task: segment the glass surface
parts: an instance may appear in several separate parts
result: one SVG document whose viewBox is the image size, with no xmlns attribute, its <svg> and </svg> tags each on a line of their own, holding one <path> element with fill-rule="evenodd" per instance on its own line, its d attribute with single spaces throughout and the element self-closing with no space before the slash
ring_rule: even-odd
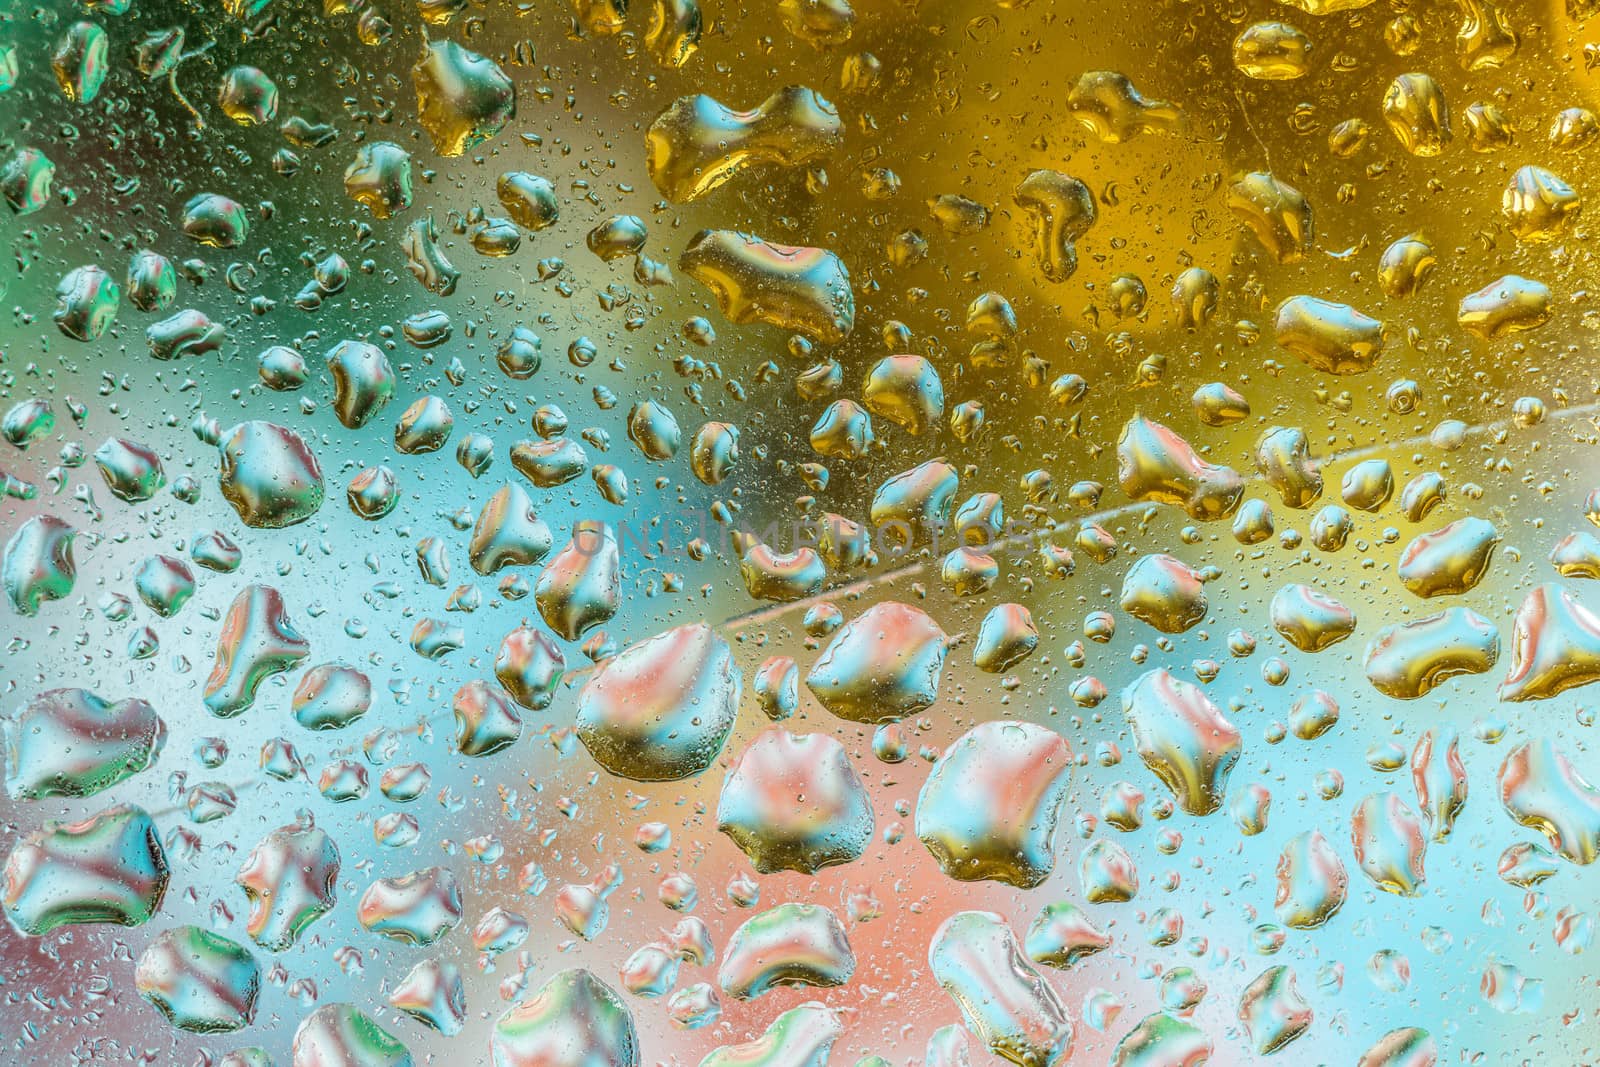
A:
<svg viewBox="0 0 1600 1067">
<path fill-rule="evenodd" d="M 1592 683 L 1600 679 L 1600 404 L 1588 194 L 1600 178 L 1600 22 L 1589 0 L 1325 0 L 574 2 L 67 0 L 0 11 L 0 292 L 5 764 L 0 1062 L 288 1065 L 906 1064 L 1593 1063 L 1593 932 L 1600 811 Z"/>
</svg>

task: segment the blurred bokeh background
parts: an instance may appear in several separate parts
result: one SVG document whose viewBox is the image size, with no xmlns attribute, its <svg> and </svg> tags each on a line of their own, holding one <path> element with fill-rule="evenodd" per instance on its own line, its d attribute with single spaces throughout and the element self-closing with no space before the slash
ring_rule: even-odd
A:
<svg viewBox="0 0 1600 1067">
<path fill-rule="evenodd" d="M 1271 0 L 859 3 L 848 40 L 821 48 L 786 29 L 777 5 L 706 2 L 699 50 L 680 67 L 659 64 L 644 40 L 651 12 L 631 11 L 620 35 L 584 33 L 567 3 L 468 4 L 444 27 L 388 0 L 345 11 L 274 0 L 242 19 L 214 5 L 138 0 L 123 14 L 62 1 L 0 14 L 18 77 L 0 97 L 0 148 L 37 147 L 56 165 L 51 201 L 34 215 L 0 214 L 6 249 L 0 380 L 6 402 L 50 398 L 58 426 L 25 451 L 0 447 L 0 468 L 39 492 L 0 505 L 4 533 L 45 512 L 79 528 L 75 590 L 30 619 L 6 612 L 2 711 L 66 685 L 154 703 L 170 732 L 159 763 L 106 795 L 0 803 L 4 840 L 126 800 L 156 817 L 174 870 L 162 912 L 144 927 L 69 926 L 37 939 L 0 925 L 0 1062 L 195 1064 L 256 1044 L 286 1064 L 295 1024 L 316 1004 L 348 1001 L 375 1015 L 423 1061 L 488 1062 L 488 1031 L 502 1011 L 560 969 L 583 965 L 613 984 L 624 959 L 680 917 L 657 899 L 663 877 L 688 874 L 718 949 L 745 917 L 727 889 L 752 868 L 715 825 L 723 771 L 766 722 L 749 691 L 758 664 L 781 653 L 808 667 L 822 643 L 803 623 L 818 602 L 854 616 L 881 599 L 915 602 L 964 642 L 951 652 L 937 703 L 903 725 L 911 756 L 897 765 L 874 758 L 871 729 L 833 718 L 805 691 L 790 730 L 838 735 L 870 789 L 878 832 L 864 857 L 813 875 L 759 875 L 760 904 L 821 901 L 846 919 L 859 968 L 848 986 L 725 1000 L 719 1022 L 692 1032 L 670 1026 L 664 1001 L 628 997 L 647 1063 L 696 1063 L 711 1049 L 757 1035 L 781 1009 L 817 998 L 848 1013 L 834 1061 L 920 1062 L 928 1036 L 960 1014 L 928 972 L 929 936 L 955 910 L 994 910 L 1020 934 L 1048 902 L 1081 899 L 1078 862 L 1088 838 L 1112 836 L 1137 862 L 1139 895 L 1089 909 L 1113 947 L 1049 979 L 1077 1022 L 1074 1062 L 1098 1063 L 1159 1000 L 1163 974 L 1192 967 L 1209 989 L 1193 1015 L 1225 1065 L 1254 1057 L 1237 1017 L 1240 992 L 1268 965 L 1290 965 L 1316 1018 L 1278 1062 L 1349 1065 L 1390 1028 L 1428 1028 L 1445 1063 L 1594 1063 L 1594 955 L 1555 934 L 1600 905 L 1592 873 L 1568 864 L 1533 891 L 1496 877 L 1501 850 L 1539 835 L 1512 823 L 1495 796 L 1499 763 L 1515 744 L 1546 736 L 1594 779 L 1588 690 L 1522 705 L 1498 703 L 1514 612 L 1532 586 L 1554 579 L 1550 547 L 1579 529 L 1596 473 L 1594 260 L 1584 215 L 1557 241 L 1519 242 L 1506 226 L 1500 195 L 1519 166 L 1543 165 L 1585 197 L 1600 175 L 1593 141 L 1562 149 L 1547 135 L 1563 109 L 1595 107 L 1595 30 L 1554 2 L 1505 6 L 1518 46 L 1475 70 L 1457 35 L 1487 4 L 1378 3 L 1324 16 Z M 650 786 L 607 776 L 571 734 L 580 670 L 507 752 L 472 760 L 451 749 L 450 697 L 464 682 L 489 677 L 502 635 L 538 613 L 465 565 L 471 519 L 508 480 L 524 485 L 560 543 L 579 518 L 629 523 L 668 542 L 653 558 L 625 551 L 622 609 L 603 627 L 617 649 L 683 622 L 710 621 L 731 643 L 746 684 L 739 722 L 718 763 L 696 779 Z M 819 509 L 862 519 L 883 480 L 935 455 L 957 466 L 962 498 L 988 490 L 1064 547 L 1098 524 L 1115 554 L 1051 576 L 1032 552 L 1001 553 L 998 584 L 981 596 L 956 596 L 927 552 L 830 577 L 826 595 L 774 606 L 751 599 L 725 540 L 698 561 L 683 548 L 720 501 L 747 530 Z M 255 951 L 267 975 L 255 1025 L 227 1037 L 178 1034 L 133 991 L 134 959 L 165 928 L 193 922 L 248 944 L 236 872 L 253 844 L 307 811 L 343 854 L 337 907 L 288 952 Z M 1253 473 L 1253 444 L 1267 426 L 1303 427 L 1333 498 L 1356 459 L 1388 458 L 1398 485 L 1436 470 L 1449 498 L 1418 524 L 1392 506 L 1363 514 L 1340 552 L 1309 545 L 1310 511 L 1291 511 L 1259 480 L 1246 493 L 1272 505 L 1277 531 L 1259 544 L 1118 491 L 1116 440 L 1136 412 L 1172 427 L 1210 460 Z M 1032 891 L 947 879 L 911 830 L 929 761 L 974 724 L 999 717 L 1057 729 L 1080 757 L 1056 838 L 1056 872 Z M 657 286 L 588 251 L 585 234 L 619 213 L 644 220 L 647 256 L 669 266 L 703 227 L 833 250 L 849 267 L 858 312 L 848 340 L 802 352 L 783 329 L 726 321 L 708 291 L 681 271 Z M 1395 561 L 1414 535 L 1470 514 L 1494 521 L 1504 540 L 1468 603 L 1501 631 L 1501 665 L 1406 703 L 1381 695 L 1362 676 L 1361 651 L 1380 628 L 1437 610 L 1399 587 Z M 665 202 L 645 171 L 645 129 L 677 97 L 697 92 L 746 110 L 788 84 L 813 87 L 839 108 L 843 145 L 815 167 L 756 166 L 687 205 Z M 1229 792 L 1257 783 L 1272 796 L 1267 829 L 1246 837 L 1228 816 L 1152 815 L 1164 788 L 1138 760 L 1117 694 L 1153 665 L 1205 684 L 1245 738 Z M 273 678 L 244 716 L 219 721 L 200 702 L 224 610 L 248 581 L 277 587 L 316 661 L 352 663 L 374 678 L 373 710 L 339 734 L 304 732 L 288 714 L 295 673 Z M 1350 812 L 1369 792 L 1412 793 L 1407 757 L 1424 729 L 1457 728 L 1471 793 L 1450 841 L 1430 847 L 1420 896 L 1383 893 L 1354 867 Z M 926 355 L 942 376 L 947 407 L 980 400 L 986 429 L 969 441 L 942 425 L 916 437 L 878 420 L 879 447 L 858 461 L 823 460 L 807 438 L 826 402 L 796 390 L 801 371 L 832 358 L 851 397 L 876 359 L 901 349 Z M 65 338 L 50 321 L 61 276 L 92 262 L 119 278 L 142 247 L 181 264 L 177 301 L 227 327 L 221 352 L 170 363 L 150 358 L 143 314 L 127 304 L 97 342 Z M 220 495 L 215 454 L 192 426 L 264 418 L 299 430 L 321 458 L 329 499 L 309 522 L 280 531 L 245 528 Z M 455 158 L 439 158 L 419 121 L 410 71 L 428 38 L 447 37 L 500 63 L 517 87 L 516 115 L 499 135 Z M 1387 323 L 1378 366 L 1348 378 L 1319 374 L 1272 341 L 1273 308 L 1296 293 L 1352 304 Z M 437 863 L 461 878 L 468 921 L 429 950 L 387 943 L 359 926 L 354 903 L 370 883 Z M 542 405 L 556 405 L 629 476 L 629 501 L 608 504 L 587 477 L 551 491 L 522 482 L 507 457 Z M 1014 187 L 1038 167 L 1081 177 L 1099 210 L 1070 280 L 1052 283 L 1038 268 Z M 1320 930 L 1286 930 L 1273 917 L 1274 868 L 1285 841 L 1315 827 L 1351 869 L 1349 903 Z M 103 611 L 150 554 L 180 554 L 206 529 L 223 529 L 244 551 L 235 575 L 199 571 L 199 591 L 174 619 Z M 1168 638 L 1119 611 L 1121 578 L 1136 557 L 1156 550 L 1216 571 L 1203 624 Z M 720 487 L 696 482 L 685 460 L 648 463 L 628 441 L 626 413 L 647 397 L 670 407 L 687 433 L 713 418 L 739 426 L 741 465 Z M 433 772 L 414 846 L 381 847 L 373 820 L 397 808 L 378 792 L 338 805 L 317 794 L 320 767 L 349 755 L 371 767 L 420 760 Z M 1278 264 L 1228 210 L 1228 186 L 1245 171 L 1270 171 L 1313 205 L 1316 236 L 1303 260 Z M 1068 93 L 1085 70 L 1115 70 L 1183 116 L 1172 128 L 1106 144 L 1073 118 Z M 473 251 L 473 212 L 496 214 L 495 179 L 513 169 L 546 175 L 561 197 L 561 220 L 501 259 Z M 385 346 L 399 376 L 395 401 L 362 431 L 336 420 L 322 354 L 347 337 Z M 145 443 L 200 493 L 126 505 L 64 451 L 114 435 Z M 467 1028 L 448 1040 L 388 1008 L 385 995 L 428 952 L 455 961 L 467 977 Z M 394 450 L 391 418 L 430 393 L 495 445 L 492 466 L 474 478 L 445 451 L 410 457 Z M 1550 286 L 1552 321 L 1535 331 L 1483 340 L 1456 324 L 1460 298 L 1513 272 Z M 1382 116 L 1385 88 L 1406 71 L 1428 71 L 1442 88 L 1455 137 L 1437 157 L 1407 154 Z M 1355 610 L 1352 639 L 1313 655 L 1274 633 L 1266 603 L 1288 581 L 1317 585 Z M 362 144 L 379 139 L 412 154 L 415 202 L 378 220 L 346 196 L 342 175 Z M 1233 39 L 1260 20 L 1292 21 L 1315 44 L 1304 78 L 1262 82 L 1235 69 Z M 49 59 L 69 25 L 87 17 L 109 34 L 106 86 L 87 105 L 63 98 Z M 1001 601 L 1031 610 L 1040 647 L 1003 679 L 973 668 L 970 637 Z M 551 897 L 612 863 L 623 871 L 604 933 L 583 942 L 554 920 Z M 249 241 L 230 251 L 199 247 L 181 234 L 182 205 L 199 192 L 221 192 L 249 208 Z M 242 128 L 217 107 L 218 83 L 238 63 L 260 67 L 279 87 L 278 122 Z M 461 279 L 448 297 L 428 292 L 405 270 L 404 230 L 429 214 Z M 1390 300 L 1378 285 L 1378 256 L 1407 233 L 1429 241 L 1438 265 L 1418 294 Z M 342 499 L 353 474 L 381 462 L 398 474 L 402 502 L 380 523 L 362 522 Z M 533 931 L 522 949 L 480 962 L 467 934 L 495 904 L 526 915 Z M 1008 299 L 1019 325 L 1001 353 L 975 351 L 966 308 L 989 291 Z M 1282 735 L 1290 705 L 1316 688 L 1337 697 L 1338 727 L 1311 743 Z M 1203 325 L 1185 326 L 1168 294 L 1190 266 L 1219 279 L 1217 308 Z M 301 349 L 314 375 L 298 393 L 264 389 L 255 357 L 272 344 Z M 131 57 L 145 36 L 174 26 L 192 52 L 168 78 L 143 76 Z M 543 369 L 524 382 L 500 374 L 494 349 L 519 324 L 543 338 Z M 1144 826 L 1128 833 L 1084 820 L 1124 780 L 1148 794 Z M 1189 398 L 1219 380 L 1245 396 L 1252 414 L 1231 426 L 1203 426 Z M 273 164 L 292 116 L 335 131 L 289 174 Z M 348 286 L 308 312 L 293 299 L 331 252 L 352 265 Z M 236 790 L 236 811 L 202 826 L 187 818 L 188 790 L 211 780 Z M 424 617 L 463 626 L 465 647 L 429 661 L 407 645 Z M 403 319 L 435 308 L 451 317 L 452 339 L 423 351 L 401 337 Z M 415 541 L 446 540 L 457 576 L 443 589 L 418 580 Z M 257 754 L 274 737 L 296 746 L 308 775 L 285 783 L 261 774 Z M 929 203 L 953 194 L 989 210 L 982 229 L 950 233 Z M 647 855 L 632 840 L 652 820 L 672 827 L 671 848 Z M 1370 128 L 1353 154 L 1332 151 L 1331 132 L 1352 119 Z M 1474 137 L 1471 105 L 1498 109 L 1506 137 Z M 1145 306 L 1119 314 L 1113 279 L 1139 277 Z M 1080 403 L 1058 404 L 1049 383 L 1071 373 L 1088 385 Z M 481 586 L 475 612 L 447 612 L 451 587 Z M 1088 615 L 1116 615 L 1109 641 L 1086 640 Z M 1095 708 L 1074 702 L 1091 676 L 1110 694 Z M 195 759 L 211 737 L 230 753 L 214 770 Z M 136 659 L 129 646 L 147 626 L 160 648 Z M 1479 988 L 1525 978 L 1519 1002 Z M 715 327 L 709 346 L 685 335 L 695 315 Z M 1234 629 L 1254 635 L 1253 655 L 1229 652 Z M 581 337 L 598 353 L 586 367 L 566 355 Z M 1418 385 L 1414 405 L 1385 399 L 1404 380 Z M 798 468 L 827 463 L 822 492 Z M 679 985 L 715 977 L 686 965 Z"/>
</svg>

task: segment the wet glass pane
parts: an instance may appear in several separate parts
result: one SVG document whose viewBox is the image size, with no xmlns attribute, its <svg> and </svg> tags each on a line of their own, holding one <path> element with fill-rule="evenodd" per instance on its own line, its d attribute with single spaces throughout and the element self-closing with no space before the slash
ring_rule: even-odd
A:
<svg viewBox="0 0 1600 1067">
<path fill-rule="evenodd" d="M 0 1063 L 320 1067 L 882 1066 L 1592 1063 L 1600 793 L 1592 683 L 1600 680 L 1600 312 L 1587 200 L 1600 181 L 1600 9 L 1590 0 L 1021 0 L 206 0 L 58 0 L 0 10 L 0 488 L 1 794 Z"/>
</svg>

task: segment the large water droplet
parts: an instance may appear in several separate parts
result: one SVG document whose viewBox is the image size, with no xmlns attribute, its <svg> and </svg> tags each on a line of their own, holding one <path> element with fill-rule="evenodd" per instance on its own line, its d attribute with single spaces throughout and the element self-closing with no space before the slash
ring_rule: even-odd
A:
<svg viewBox="0 0 1600 1067">
<path fill-rule="evenodd" d="M 935 764 L 918 797 L 915 832 L 948 876 L 962 881 L 993 880 L 1027 889 L 1043 883 L 1052 873 L 1055 859 L 1055 829 L 1060 808 L 1065 799 L 1073 753 L 1063 737 L 1032 723 L 1001 720 L 979 724 L 951 745 Z"/>
<path fill-rule="evenodd" d="M 225 432 L 220 444 L 220 490 L 247 526 L 262 528 L 281 528 L 304 522 L 320 508 L 324 495 L 322 475 L 315 453 L 297 432 L 272 423 L 261 421 L 246 421 Z"/>
<path fill-rule="evenodd" d="M 249 1025 L 254 1019 L 261 980 L 260 966 L 248 950 L 225 937 L 196 926 L 182 926 L 167 931 L 150 943 L 139 957 L 134 976 L 136 991 L 153 1005 L 179 1030 L 202 1034 L 231 1032 Z"/>
<path fill-rule="evenodd" d="M 1141 758 L 1175 795 L 1180 808 L 1193 815 L 1208 815 L 1222 805 L 1227 778 L 1241 751 L 1241 735 L 1198 686 L 1178 679 L 1162 668 L 1141 675 L 1123 694 L 1123 705 Z"/>
<path fill-rule="evenodd" d="M 669 781 L 692 776 L 706 769 L 721 751 L 736 718 L 742 681 L 726 642 L 702 622 L 674 628 L 628 648 L 600 669 L 581 690 L 575 720 L 576 733 L 597 763 L 614 775 L 640 781 Z"/>
<path fill-rule="evenodd" d="M 847 983 L 855 972 L 856 961 L 843 925 L 831 910 L 818 904 L 790 903 L 774 907 L 746 921 L 732 934 L 717 978 L 724 992 L 740 1000 L 752 999 L 776 988 L 798 986 L 831 987 Z"/>
<path fill-rule="evenodd" d="M 19 838 L 8 855 L 4 869 L 4 909 L 13 926 L 25 934 L 39 937 L 63 925 L 105 923 L 132 927 L 148 921 L 160 907 L 169 881 L 169 867 L 153 821 L 142 808 L 120 804 L 74 823 L 49 822 L 41 829 Z"/>
<path fill-rule="evenodd" d="M 741 848 L 759 873 L 793 870 L 808 874 L 859 858 L 871 839 L 875 820 L 867 792 L 841 743 L 826 734 L 795 735 L 775 727 L 757 736 L 738 758 L 723 784 L 717 810 L 717 827 Z"/>
<path fill-rule="evenodd" d="M 39 692 L 14 714 L 0 722 L 4 730 L 6 761 L 6 789 L 12 799 L 37 799 L 50 796 L 85 797 L 111 787 L 151 766 L 163 747 L 167 729 L 151 704 L 131 697 L 111 704 L 85 689 L 65 688 Z"/>
<path fill-rule="evenodd" d="M 838 631 L 805 677 L 807 685 L 824 707 L 841 718 L 862 723 L 892 722 L 930 706 L 937 697 L 947 646 L 947 636 L 924 611 L 903 603 L 888 600 L 873 606 Z"/>
<path fill-rule="evenodd" d="M 956 1003 L 969 1029 L 995 1054 L 1021 1067 L 1049 1067 L 1064 1062 L 1070 1051 L 1073 1035 L 1071 1020 L 1051 985 L 1030 965 L 1009 926 L 995 913 L 965 910 L 950 917 L 934 933 L 927 958 L 933 976 Z"/>
</svg>

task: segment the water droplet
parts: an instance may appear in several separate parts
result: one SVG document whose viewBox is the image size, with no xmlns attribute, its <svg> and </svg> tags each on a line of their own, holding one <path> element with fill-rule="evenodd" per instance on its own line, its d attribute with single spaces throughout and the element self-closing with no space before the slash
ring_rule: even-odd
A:
<svg viewBox="0 0 1600 1067">
<path fill-rule="evenodd" d="M 947 647 L 947 636 L 925 612 L 901 602 L 888 601 L 875 605 L 839 629 L 806 676 L 806 685 L 829 712 L 846 720 L 871 724 L 895 721 L 928 707 L 936 700 Z"/>
<path fill-rule="evenodd" d="M 1274 627 L 1291 645 L 1304 652 L 1318 652 L 1344 640 L 1354 631 L 1357 621 L 1353 612 L 1343 604 L 1325 593 L 1306 585 L 1296 583 L 1284 586 L 1273 595 L 1268 614 Z"/>
<path fill-rule="evenodd" d="M 222 493 L 248 527 L 275 529 L 290 526 L 305 521 L 321 507 L 324 494 L 321 469 L 314 452 L 297 432 L 265 421 L 246 421 L 226 431 L 219 446 L 220 462 L 219 480 Z"/>
<path fill-rule="evenodd" d="M 1110 1067 L 1170 1067 L 1175 1064 L 1184 1067 L 1202 1067 L 1210 1058 L 1213 1047 L 1210 1038 L 1195 1025 L 1168 1013 L 1158 1012 L 1145 1018 L 1119 1041 L 1112 1053 Z"/>
<path fill-rule="evenodd" d="M 727 643 L 703 623 L 677 627 L 628 648 L 604 666 L 581 690 L 575 722 L 577 734 L 596 762 L 614 775 L 639 781 L 669 781 L 697 775 L 711 764 L 723 747 L 736 719 L 741 683 Z"/>
<path fill-rule="evenodd" d="M 1541 831 L 1560 856 L 1578 865 L 1592 864 L 1600 853 L 1600 792 L 1586 780 L 1547 736 L 1521 745 L 1507 756 L 1498 773 L 1501 802 L 1516 823 Z"/>
<path fill-rule="evenodd" d="M 1198 687 L 1176 678 L 1163 668 L 1143 675 L 1124 692 L 1123 704 L 1141 759 L 1174 794 L 1181 809 L 1192 815 L 1208 815 L 1222 805 L 1227 778 L 1241 751 L 1240 733 Z"/>
<path fill-rule="evenodd" d="M 114 278 L 98 266 L 93 264 L 75 267 L 62 278 L 56 289 L 56 308 L 53 314 L 54 322 L 63 334 L 79 341 L 92 342 L 99 340 L 114 320 L 120 303 L 121 291 Z"/>
<path fill-rule="evenodd" d="M 744 922 L 730 937 L 724 959 L 718 971 L 718 982 L 724 993 L 740 1000 L 751 1000 L 776 988 L 802 986 L 831 987 L 847 984 L 855 972 L 856 961 L 843 925 L 831 910 L 818 904 L 789 903 L 772 908 Z"/>
<path fill-rule="evenodd" d="M 291 702 L 292 713 L 301 727 L 313 730 L 342 729 L 366 714 L 371 705 L 372 689 L 369 677 L 356 669 L 338 664 L 329 663 L 316 666 L 307 671 L 295 689 Z"/>
<path fill-rule="evenodd" d="M 460 969 L 453 963 L 432 959 L 425 959 L 417 963 L 387 997 L 391 1005 L 417 1021 L 448 1037 L 458 1034 L 464 1026 L 466 1015 L 466 997 Z"/>
<path fill-rule="evenodd" d="M 224 937 L 196 926 L 182 926 L 164 932 L 145 948 L 137 962 L 134 981 L 138 993 L 158 1009 L 176 1029 L 193 1033 L 211 1034 L 235 1031 L 253 1023 L 261 981 L 260 967 L 248 949 Z"/>
<path fill-rule="evenodd" d="M 426 41 L 423 53 L 411 72 L 417 96 L 418 117 L 439 156 L 454 157 L 495 136 L 517 114 L 515 85 L 496 62 L 450 41 Z"/>
<path fill-rule="evenodd" d="M 0 560 L 0 578 L 13 609 L 23 616 L 36 616 L 43 602 L 63 599 L 71 593 L 76 579 L 76 565 L 72 551 L 77 531 L 62 520 L 49 515 L 37 515 L 24 522 L 8 540 Z"/>
<path fill-rule="evenodd" d="M 653 183 L 669 200 L 681 203 L 696 199 L 723 185 L 754 164 L 800 168 L 832 153 L 843 141 L 843 129 L 836 107 L 810 89 L 792 85 L 776 92 L 751 111 L 737 111 L 704 94 L 681 97 L 658 116 L 646 132 L 646 169 Z"/>
<path fill-rule="evenodd" d="M 1240 1000 L 1239 1017 L 1247 1031 L 1255 1051 L 1260 1055 L 1269 1055 L 1280 1050 L 1304 1034 L 1311 1024 L 1313 1015 L 1310 1005 L 1300 993 L 1296 985 L 1294 972 L 1285 966 L 1275 966 L 1263 971 L 1245 990 Z"/>
<path fill-rule="evenodd" d="M 413 200 L 413 187 L 411 157 L 403 148 L 387 140 L 361 144 L 354 159 L 344 171 L 344 188 L 350 199 L 367 208 L 376 219 L 387 219 L 408 208 Z"/>
<path fill-rule="evenodd" d="M 1600 619 L 1560 586 L 1552 583 L 1536 587 L 1527 594 L 1513 622 L 1511 667 L 1498 690 L 1501 701 L 1545 700 L 1564 691 L 1600 680 Z"/>
<path fill-rule="evenodd" d="M 810 335 L 825 343 L 840 344 L 854 328 L 855 300 L 846 266 L 835 254 L 824 249 L 771 244 L 758 237 L 727 230 L 704 230 L 694 237 L 679 258 L 679 268 L 711 290 L 724 315 L 734 323 L 758 322 Z"/>
<path fill-rule="evenodd" d="M 1088 131 L 1104 143 L 1115 144 L 1130 140 L 1142 133 L 1170 131 L 1178 127 L 1181 117 L 1177 107 L 1165 101 L 1151 100 L 1141 94 L 1126 75 L 1116 71 L 1095 70 L 1083 73 L 1068 94 L 1066 103 L 1069 113 Z"/>
<path fill-rule="evenodd" d="M 1111 947 L 1111 938 L 1097 928 L 1085 913 L 1073 903 L 1063 901 L 1046 905 L 1026 932 L 1025 945 L 1028 957 L 1036 962 L 1060 969 L 1070 969 L 1080 960 Z"/>
<path fill-rule="evenodd" d="M 1182 633 L 1200 622 L 1207 614 L 1207 602 L 1200 574 L 1172 556 L 1156 553 L 1140 557 L 1125 575 L 1120 600 L 1121 609 L 1165 634 Z"/>
<path fill-rule="evenodd" d="M 950 917 L 934 933 L 928 951 L 929 967 L 934 977 L 956 1003 L 967 1026 L 991 1052 L 1021 1067 L 1052 1067 L 1065 1061 L 1071 1050 L 1073 1027 L 1066 1011 L 1050 984 L 1031 966 L 1011 930 L 998 914 L 965 910 Z"/>
<path fill-rule="evenodd" d="M 348 1004 L 327 1004 L 312 1011 L 296 1029 L 292 1045 L 293 1064 L 320 1067 L 325 1064 L 353 1067 L 413 1067 L 413 1058 L 402 1043 L 363 1012 Z"/>
<path fill-rule="evenodd" d="M 309 655 L 309 644 L 292 628 L 281 594 L 273 587 L 251 584 L 240 591 L 230 605 L 218 638 L 214 667 L 205 685 L 204 701 L 208 709 L 218 717 L 231 718 L 248 709 L 254 701 L 258 688 L 269 676 L 291 670 Z"/>
<path fill-rule="evenodd" d="M 1278 343 L 1296 355 L 1315 371 L 1334 375 L 1353 375 L 1369 370 L 1374 366 L 1384 347 L 1384 323 L 1367 315 L 1348 305 L 1299 294 L 1286 300 L 1278 307 L 1275 318 L 1275 335 Z"/>
<path fill-rule="evenodd" d="M 255 846 L 234 879 L 248 897 L 249 909 L 246 928 L 254 942 L 270 951 L 279 952 L 292 947 L 303 931 L 333 908 L 340 865 L 340 853 L 331 838 L 321 830 L 308 825 L 292 825 L 270 832 Z"/>
<path fill-rule="evenodd" d="M 1376 886 L 1388 892 L 1409 896 L 1419 895 L 1423 886 L 1427 837 L 1420 819 L 1397 793 L 1376 793 L 1363 797 L 1352 814 L 1351 837 L 1358 866 Z"/>
<path fill-rule="evenodd" d="M 1202 461 L 1189 444 L 1167 427 L 1136 415 L 1124 427 L 1117 444 L 1118 478 L 1123 491 L 1134 501 L 1150 500 L 1180 507 L 1194 520 L 1207 521 L 1229 517 L 1239 505 L 1245 484 L 1239 474 L 1230 467 L 1213 465 Z"/>
<path fill-rule="evenodd" d="M 1494 550 L 1502 538 L 1493 523 L 1474 517 L 1468 517 L 1450 523 L 1436 531 L 1419 535 L 1409 543 L 1400 556 L 1396 572 L 1402 584 L 1413 594 L 1423 597 L 1458 595 L 1472 590 L 1485 575 Z"/>
<path fill-rule="evenodd" d="M 1082 181 L 1057 171 L 1040 169 L 1030 172 L 1015 190 L 1014 199 L 1027 215 L 1031 231 L 1034 254 L 1041 273 L 1051 282 L 1064 282 L 1076 272 L 1078 264 L 1077 244 L 1097 221 L 1097 211 L 1092 193 Z"/>
<path fill-rule="evenodd" d="M 64 925 L 105 923 L 132 927 L 148 921 L 160 908 L 169 881 L 169 867 L 153 821 L 142 808 L 118 804 L 76 823 L 47 822 L 43 828 L 19 838 L 8 855 L 3 874 L 3 908 L 16 930 L 36 938 Z"/>
<path fill-rule="evenodd" d="M 717 809 L 717 828 L 735 842 L 761 874 L 787 869 L 810 873 L 859 858 L 872 836 L 874 822 L 870 800 L 841 743 L 824 734 L 795 735 L 776 727 L 759 734 L 739 756 L 723 784 Z"/>
<path fill-rule="evenodd" d="M 394 878 L 381 879 L 373 883 L 362 896 L 358 905 L 358 917 L 363 927 L 376 934 L 408 945 L 427 946 L 441 939 L 459 924 L 463 913 L 461 894 L 454 875 L 447 867 L 435 866 Z"/>
<path fill-rule="evenodd" d="M 1366 650 L 1363 667 L 1370 682 L 1383 694 L 1400 699 L 1416 699 L 1424 696 L 1444 680 L 1462 674 L 1482 673 L 1492 668 L 1499 657 L 1499 634 L 1490 622 L 1469 609 L 1456 606 L 1433 616 L 1386 627 L 1378 632 Z"/>
<path fill-rule="evenodd" d="M 549 706 L 565 671 L 565 659 L 560 649 L 550 637 L 541 631 L 525 625 L 510 630 L 502 641 L 495 660 L 495 673 L 499 682 L 517 703 L 530 710 L 540 710 Z"/>
<path fill-rule="evenodd" d="M 817 1002 L 806 1002 L 777 1016 L 761 1035 L 745 1043 L 720 1047 L 714 1050 L 701 1061 L 700 1067 L 818 1067 L 827 1063 L 832 1047 L 845 1030 L 837 1012 Z"/>
</svg>

